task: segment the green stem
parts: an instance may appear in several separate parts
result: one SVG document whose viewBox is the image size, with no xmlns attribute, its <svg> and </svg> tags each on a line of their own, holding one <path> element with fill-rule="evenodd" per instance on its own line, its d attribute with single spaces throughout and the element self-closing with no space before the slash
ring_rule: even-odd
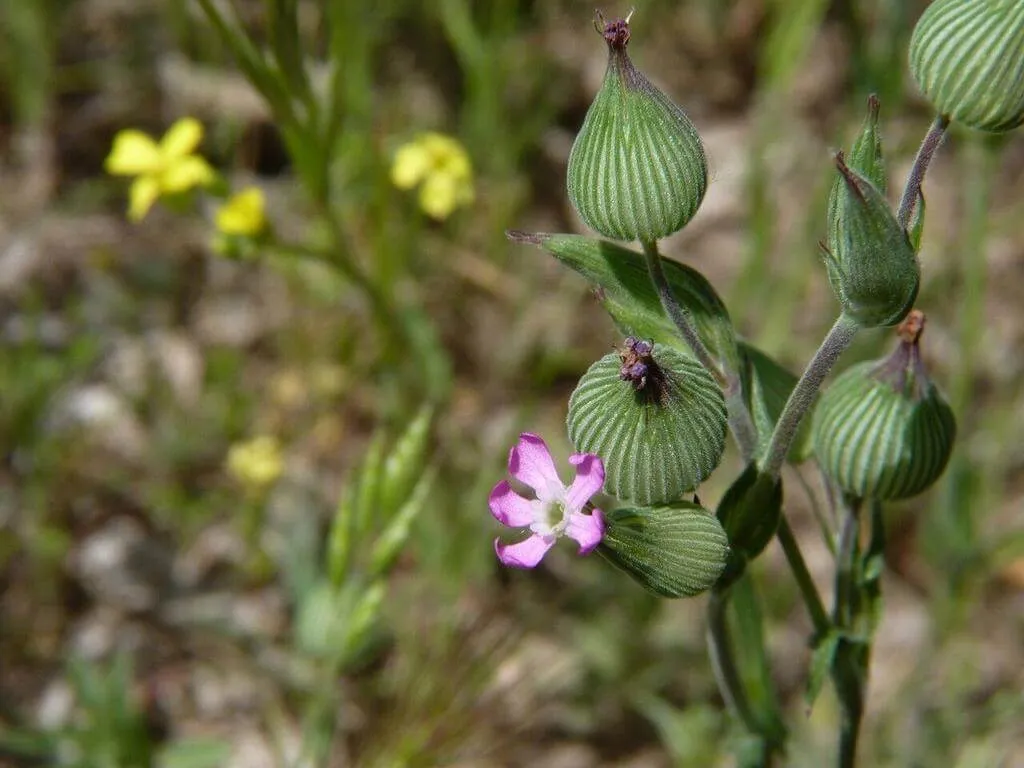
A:
<svg viewBox="0 0 1024 768">
<path fill-rule="evenodd" d="M 755 716 L 742 683 L 733 655 L 726 614 L 728 602 L 728 589 L 722 591 L 715 589 L 710 593 L 707 612 L 708 616 L 707 641 L 709 656 L 718 686 L 728 708 L 739 718 L 750 733 L 759 734 L 761 730 L 760 724 Z"/>
<path fill-rule="evenodd" d="M 658 294 L 663 308 L 693 352 L 698 361 L 706 368 L 724 389 L 726 382 L 725 377 L 714 358 L 701 339 L 690 319 L 688 311 L 676 300 L 661 263 L 661 259 L 656 241 L 641 241 L 649 274 Z"/>
<path fill-rule="evenodd" d="M 742 382 L 737 371 L 729 370 L 723 371 L 699 336 L 686 309 L 676 298 L 665 274 L 656 241 L 641 241 L 649 274 L 664 309 L 699 362 L 710 372 L 722 389 L 726 400 L 730 428 L 736 440 L 745 461 L 750 461 L 756 452 L 757 438 L 752 419 L 743 396 Z"/>
<path fill-rule="evenodd" d="M 822 504 L 799 468 L 794 466 L 793 473 L 802 489 L 818 525 L 824 543 L 834 558 L 836 554 L 836 544 L 833 529 L 822 508 Z"/>
<path fill-rule="evenodd" d="M 844 635 L 837 648 L 833 669 L 833 677 L 842 712 L 837 764 L 841 768 L 854 768 L 860 727 L 864 706 L 869 646 L 868 642 L 855 636 L 855 625 L 861 602 L 858 568 L 859 556 L 859 514 L 861 503 L 860 499 L 848 499 L 844 505 L 845 513 L 839 539 L 833 622 Z"/>
<path fill-rule="evenodd" d="M 821 384 L 842 352 L 848 347 L 860 327 L 857 323 L 842 313 L 823 341 L 792 392 L 777 422 L 769 445 L 761 464 L 761 471 L 774 479 L 778 478 L 801 421 L 813 403 Z"/>
<path fill-rule="evenodd" d="M 949 124 L 949 118 L 939 114 L 935 119 L 920 146 L 907 180 L 897 213 L 897 220 L 902 227 L 906 228 L 912 218 L 926 173 L 932 159 L 942 142 Z"/>
<path fill-rule="evenodd" d="M 779 525 L 776 534 L 790 568 L 795 578 L 815 629 L 816 635 L 823 638 L 829 631 L 832 625 L 819 594 L 807 567 L 793 532 L 784 514 L 780 518 Z"/>
</svg>

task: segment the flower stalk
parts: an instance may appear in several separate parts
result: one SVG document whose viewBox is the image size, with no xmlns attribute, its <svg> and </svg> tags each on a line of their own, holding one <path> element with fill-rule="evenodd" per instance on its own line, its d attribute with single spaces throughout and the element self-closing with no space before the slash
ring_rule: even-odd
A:
<svg viewBox="0 0 1024 768">
<path fill-rule="evenodd" d="M 944 140 L 949 123 L 949 118 L 940 115 L 936 117 L 921 144 L 908 177 L 900 202 L 897 213 L 897 220 L 902 227 L 907 228 L 913 216 L 918 200 L 922 193 L 922 187 L 925 175 L 936 152 Z"/>
</svg>

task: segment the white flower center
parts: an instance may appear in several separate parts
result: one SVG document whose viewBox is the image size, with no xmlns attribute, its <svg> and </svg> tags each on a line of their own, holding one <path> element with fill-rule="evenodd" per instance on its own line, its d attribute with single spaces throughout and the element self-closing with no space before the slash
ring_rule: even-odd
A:
<svg viewBox="0 0 1024 768">
<path fill-rule="evenodd" d="M 533 522 L 529 527 L 533 533 L 543 536 L 562 536 L 568 524 L 569 515 L 567 514 L 564 489 L 557 498 L 544 500 L 536 499 L 531 502 L 533 510 Z"/>
</svg>

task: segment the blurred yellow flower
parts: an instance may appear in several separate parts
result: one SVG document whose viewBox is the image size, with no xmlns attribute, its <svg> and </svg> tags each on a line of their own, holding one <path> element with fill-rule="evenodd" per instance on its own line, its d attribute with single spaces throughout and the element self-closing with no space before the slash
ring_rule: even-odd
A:
<svg viewBox="0 0 1024 768">
<path fill-rule="evenodd" d="M 215 224 L 220 233 L 230 236 L 247 236 L 252 237 L 260 234 L 266 228 L 265 203 L 265 197 L 263 191 L 258 187 L 253 186 L 246 188 L 230 197 L 217 211 L 215 217 Z"/>
<path fill-rule="evenodd" d="M 283 458 L 281 448 L 275 437 L 264 435 L 233 445 L 228 452 L 227 461 L 227 472 L 239 483 L 254 491 L 259 491 L 274 483 L 283 473 Z"/>
<path fill-rule="evenodd" d="M 400 147 L 394 157 L 390 176 L 396 187 L 407 190 L 419 186 L 419 206 L 431 217 L 441 220 L 446 218 L 458 207 L 468 205 L 474 201 L 474 191 L 471 162 L 465 149 L 455 138 L 434 132 L 420 134 L 411 142 Z"/>
<path fill-rule="evenodd" d="M 215 172 L 203 157 L 194 153 L 202 140 L 203 127 L 196 119 L 186 117 L 175 122 L 158 142 L 146 134 L 136 129 L 124 129 L 115 136 L 111 151 L 104 163 L 105 170 L 112 175 L 135 177 L 130 189 L 128 216 L 133 222 L 142 219 L 160 196 L 180 193 L 212 183 L 216 177 Z"/>
</svg>

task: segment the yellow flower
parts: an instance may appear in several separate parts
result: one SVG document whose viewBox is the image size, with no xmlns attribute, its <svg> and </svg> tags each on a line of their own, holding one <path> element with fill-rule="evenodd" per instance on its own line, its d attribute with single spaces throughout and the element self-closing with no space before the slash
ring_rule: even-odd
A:
<svg viewBox="0 0 1024 768">
<path fill-rule="evenodd" d="M 262 190 L 254 186 L 246 188 L 230 197 L 222 207 L 215 214 L 215 225 L 222 234 L 230 236 L 255 236 L 261 233 L 266 226 L 265 205 L 265 197 Z"/>
<path fill-rule="evenodd" d="M 253 438 L 245 442 L 237 443 L 230 448 L 227 458 L 227 471 L 237 481 L 251 490 L 257 491 L 262 490 L 275 482 L 283 473 L 283 457 L 279 443 L 274 437 L 265 435 Z"/>
<path fill-rule="evenodd" d="M 454 138 L 435 132 L 423 133 L 411 142 L 400 147 L 395 155 L 391 171 L 391 178 L 396 187 L 407 190 L 419 186 L 419 205 L 427 214 L 436 219 L 445 219 L 458 207 L 468 205 L 474 200 L 474 192 L 471 163 L 465 148 Z"/>
<path fill-rule="evenodd" d="M 195 118 L 182 118 L 171 126 L 158 143 L 143 132 L 133 129 L 122 130 L 115 137 L 111 151 L 105 161 L 105 170 L 112 175 L 136 177 L 131 186 L 128 217 L 135 222 L 143 218 L 160 196 L 182 193 L 195 187 L 211 184 L 217 175 L 204 158 L 194 153 L 202 139 L 203 127 Z"/>
</svg>

